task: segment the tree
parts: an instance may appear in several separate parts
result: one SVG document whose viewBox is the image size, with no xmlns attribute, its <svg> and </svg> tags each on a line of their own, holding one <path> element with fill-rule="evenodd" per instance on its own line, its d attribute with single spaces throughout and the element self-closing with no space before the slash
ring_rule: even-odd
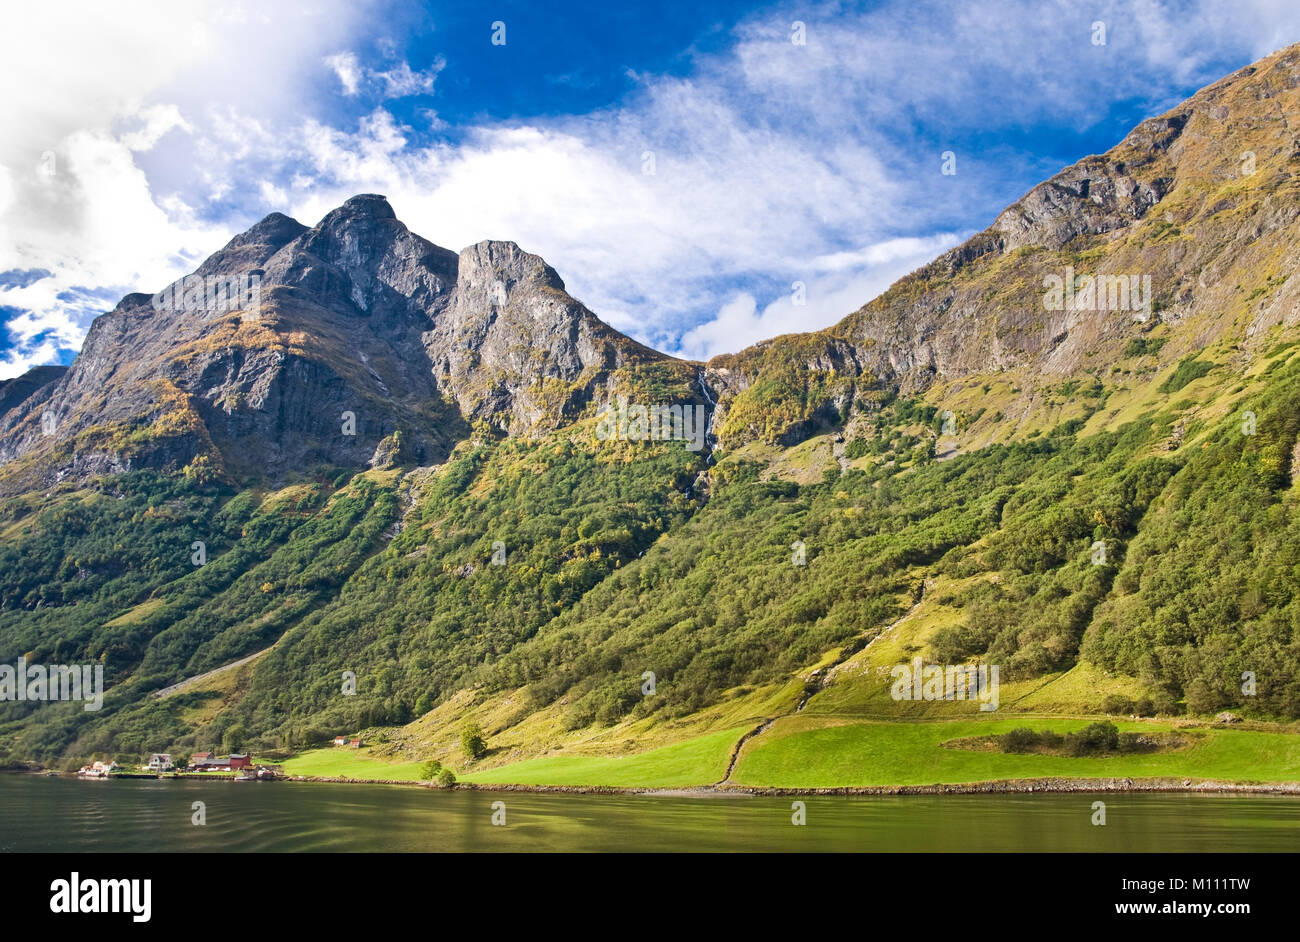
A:
<svg viewBox="0 0 1300 942">
<path fill-rule="evenodd" d="M 456 777 L 450 768 L 443 768 L 438 777 L 439 784 L 445 787 L 453 787 L 456 783 Z"/>
<path fill-rule="evenodd" d="M 422 778 L 431 781 L 435 779 L 442 770 L 442 766 L 440 762 L 434 758 L 423 763 L 421 767 Z"/>
<path fill-rule="evenodd" d="M 461 728 L 460 739 L 463 752 L 469 759 L 478 759 L 487 752 L 487 743 L 480 726 L 476 723 L 470 723 Z"/>
<path fill-rule="evenodd" d="M 226 729 L 223 739 L 223 748 L 226 753 L 238 753 L 241 744 L 247 735 L 247 731 L 245 727 L 242 723 L 237 723 Z"/>
</svg>

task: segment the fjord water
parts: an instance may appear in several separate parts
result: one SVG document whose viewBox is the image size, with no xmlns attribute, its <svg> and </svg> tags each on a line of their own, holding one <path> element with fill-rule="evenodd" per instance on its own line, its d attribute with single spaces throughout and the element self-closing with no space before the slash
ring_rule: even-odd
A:
<svg viewBox="0 0 1300 942">
<path fill-rule="evenodd" d="M 806 796 L 807 825 L 791 824 L 791 798 L 732 796 L 685 797 L 434 790 L 415 787 L 308 783 L 250 783 L 141 780 L 93 781 L 0 774 L 0 852 L 188 851 L 269 852 L 306 851 L 633 851 L 1018 851 L 1221 852 L 1295 851 L 1300 848 L 1300 798 L 1267 795 L 1139 794 L 1024 794 L 872 797 Z M 1092 803 L 1106 802 L 1106 826 L 1092 825 Z M 506 803 L 506 826 L 492 825 L 493 802 Z M 196 800 L 205 803 L 206 825 L 192 824 Z"/>
</svg>

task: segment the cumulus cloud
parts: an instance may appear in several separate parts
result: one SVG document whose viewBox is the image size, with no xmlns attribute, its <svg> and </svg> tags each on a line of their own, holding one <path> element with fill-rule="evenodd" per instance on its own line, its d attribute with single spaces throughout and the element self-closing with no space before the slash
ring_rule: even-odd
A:
<svg viewBox="0 0 1300 942">
<path fill-rule="evenodd" d="M 807 280 L 791 281 L 786 292 L 759 309 L 757 300 L 749 292 L 739 292 L 721 306 L 716 316 L 685 332 L 675 352 L 687 358 L 705 360 L 781 334 L 819 330 L 830 326 L 884 291 L 902 276 L 910 273 L 962 240 L 956 233 L 941 233 L 930 237 L 892 239 L 854 251 L 834 253 L 790 265 L 789 272 L 808 272 Z"/>
<path fill-rule="evenodd" d="M 891 0 L 862 9 L 839 3 L 799 7 L 807 43 L 791 43 L 791 14 L 763 9 L 742 22 L 716 53 L 694 55 L 687 75 L 637 75 L 635 90 L 616 105 L 585 114 L 483 123 L 446 135 L 432 110 L 398 112 L 391 99 L 441 92 L 442 60 L 415 71 L 389 38 L 365 56 L 367 24 L 384 21 L 382 8 L 336 1 L 307 8 L 178 0 L 170 5 L 84 4 L 74 16 L 12 13 L 0 47 L 0 272 L 50 271 L 49 277 L 0 286 L 0 306 L 22 312 L 4 325 L 16 347 L 0 354 L 0 378 L 77 348 L 91 317 L 128 290 L 156 290 L 270 210 L 286 211 L 309 225 L 355 192 L 382 192 L 412 229 L 453 250 L 486 238 L 509 239 L 549 260 L 577 296 L 613 325 L 659 348 L 696 358 L 734 349 L 772 334 L 827 326 L 991 218 L 1032 183 L 1059 168 L 1024 144 L 1026 129 L 1078 129 L 1104 121 L 1114 101 L 1139 101 L 1147 113 L 1172 105 L 1194 86 L 1300 37 L 1300 7 L 1278 0 L 1242 0 L 1229 15 L 1210 2 L 1105 1 L 1085 10 L 1063 0 L 974 0 L 957 8 L 938 0 Z M 956 149 L 959 174 L 940 174 L 941 153 Z M 1106 47 L 1090 43 L 1095 20 L 1108 23 Z M 793 282 L 805 284 L 804 305 L 792 303 Z"/>
<path fill-rule="evenodd" d="M 155 290 L 193 267 L 232 236 L 230 224 L 206 212 L 208 202 L 228 196 L 224 169 L 237 154 L 218 145 L 221 136 L 247 139 L 260 154 L 271 150 L 252 133 L 259 121 L 284 126 L 297 118 L 324 49 L 337 44 L 366 9 L 335 0 L 306 13 L 267 12 L 261 4 L 235 2 L 217 8 L 201 0 L 175 0 L 164 5 L 127 1 L 110 5 L 76 2 L 9 9 L 0 39 L 0 246 L 0 271 L 48 273 L 37 280 L 19 277 L 0 283 L 0 307 L 17 312 L 2 325 L 11 348 L 0 351 L 0 379 L 67 357 L 80 346 L 90 321 L 131 290 Z M 291 15 L 296 29 L 284 28 Z"/>
</svg>

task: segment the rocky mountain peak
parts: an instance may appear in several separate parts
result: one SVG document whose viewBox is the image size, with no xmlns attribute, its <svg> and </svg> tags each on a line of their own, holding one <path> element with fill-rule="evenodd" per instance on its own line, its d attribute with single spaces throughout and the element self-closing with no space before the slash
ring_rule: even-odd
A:
<svg viewBox="0 0 1300 942">
<path fill-rule="evenodd" d="M 455 397 L 467 419 L 487 419 L 513 434 L 554 427 L 571 417 L 597 394 L 612 372 L 630 363 L 671 360 L 612 329 L 566 292 L 563 280 L 544 260 L 509 241 L 488 241 L 469 246 L 460 253 L 456 287 L 447 307 L 439 313 L 424 340 L 440 386 Z"/>
<path fill-rule="evenodd" d="M 277 478 L 321 464 L 359 467 L 396 460 L 385 444 L 400 431 L 402 461 L 435 462 L 481 417 L 517 434 L 553 428 L 579 411 L 618 368 L 630 361 L 668 360 L 608 327 L 565 291 L 562 279 L 544 260 L 509 241 L 484 241 L 455 254 L 409 231 L 381 195 L 359 194 L 309 228 L 281 213 L 270 214 L 208 258 L 191 274 L 156 294 L 133 293 L 93 324 L 82 352 L 67 371 L 48 370 L 6 385 L 0 419 L 0 491 L 138 467 L 179 469 L 204 456 L 207 465 L 238 479 Z M 213 305 L 212 283 L 240 285 Z"/>
<path fill-rule="evenodd" d="M 455 282 L 457 255 L 414 234 L 399 221 L 384 196 L 369 194 L 354 197 L 326 215 L 312 230 L 305 230 L 268 260 L 263 277 L 265 285 L 295 288 L 314 296 L 319 303 L 366 316 L 375 315 L 428 317 Z"/>
</svg>

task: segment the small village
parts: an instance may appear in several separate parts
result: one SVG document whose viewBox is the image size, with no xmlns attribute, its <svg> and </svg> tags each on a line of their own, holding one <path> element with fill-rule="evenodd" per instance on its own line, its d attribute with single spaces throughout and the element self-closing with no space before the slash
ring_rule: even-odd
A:
<svg viewBox="0 0 1300 942">
<path fill-rule="evenodd" d="M 234 753 L 222 756 L 209 752 L 197 752 L 190 756 L 187 763 L 175 763 L 171 754 L 153 753 L 145 764 L 135 768 L 120 765 L 115 761 L 96 761 L 79 769 L 76 776 L 88 779 L 128 778 L 186 778 L 207 777 L 238 781 L 274 781 L 279 777 L 277 767 L 254 764 L 251 755 Z"/>
<path fill-rule="evenodd" d="M 172 754 L 152 753 L 147 763 L 134 768 L 120 764 L 113 760 L 93 762 L 80 768 L 76 773 L 78 777 L 86 779 L 131 778 L 217 778 L 236 781 L 274 781 L 284 777 L 279 766 L 254 763 L 251 754 L 233 753 L 221 756 L 207 750 L 190 754 L 188 761 L 174 762 Z M 354 736 L 339 735 L 332 737 L 333 747 L 359 749 L 365 745 L 362 738 Z"/>
</svg>

